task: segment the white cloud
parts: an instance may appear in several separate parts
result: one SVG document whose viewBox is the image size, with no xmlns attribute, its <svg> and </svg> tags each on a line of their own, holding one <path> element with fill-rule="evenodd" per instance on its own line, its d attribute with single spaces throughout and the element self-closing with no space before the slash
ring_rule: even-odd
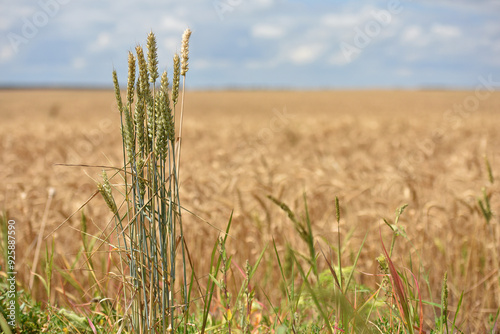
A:
<svg viewBox="0 0 500 334">
<path fill-rule="evenodd" d="M 175 53 L 180 51 L 180 48 L 181 38 L 171 37 L 166 37 L 159 42 L 159 47 L 164 48 L 165 48 L 168 53 L 173 55 Z"/>
<path fill-rule="evenodd" d="M 411 25 L 413 26 L 406 27 L 403 31 L 401 35 L 401 41 L 405 43 L 422 46 L 427 45 L 429 41 L 428 40 L 426 36 L 424 34 L 423 30 L 420 26 L 416 25 Z"/>
<path fill-rule="evenodd" d="M 316 60 L 322 54 L 324 47 L 318 44 L 312 44 L 308 45 L 303 45 L 296 48 L 290 50 L 289 57 L 292 63 L 300 65 L 310 63 Z"/>
<path fill-rule="evenodd" d="M 10 46 L 3 46 L 0 50 L 0 63 L 2 63 L 7 62 L 13 58 L 15 54 L 13 50 Z"/>
<path fill-rule="evenodd" d="M 161 20 L 160 28 L 164 31 L 171 32 L 183 33 L 185 29 L 189 26 L 187 22 L 176 17 L 167 15 L 162 17 Z"/>
<path fill-rule="evenodd" d="M 351 28 L 360 23 L 362 18 L 358 15 L 350 14 L 327 14 L 321 17 L 319 21 L 324 25 L 328 27 L 337 28 Z"/>
<path fill-rule="evenodd" d="M 351 9 L 343 11 L 336 13 L 329 13 L 324 15 L 320 18 L 319 22 L 326 27 L 329 27 L 337 29 L 347 28 L 352 29 L 357 26 L 361 28 L 370 21 L 374 21 L 379 23 L 380 19 L 378 14 L 381 10 L 386 11 L 384 7 L 379 8 L 375 7 L 371 5 L 365 5 L 360 8 L 359 6 L 350 8 Z M 394 15 L 391 15 L 390 22 L 393 23 Z M 383 25 L 385 26 L 385 22 Z"/>
<path fill-rule="evenodd" d="M 272 6 L 274 2 L 274 0 L 255 0 L 254 2 L 259 6 L 263 8 L 266 8 Z"/>
<path fill-rule="evenodd" d="M 100 47 L 105 47 L 109 45 L 111 38 L 110 34 L 108 33 L 100 33 L 96 41 L 96 45 Z"/>
<path fill-rule="evenodd" d="M 252 36 L 258 38 L 271 39 L 275 39 L 282 38 L 285 34 L 285 28 L 274 25 L 268 24 L 257 24 L 252 27 L 251 32 Z"/>
<path fill-rule="evenodd" d="M 90 53 L 91 52 L 101 52 L 106 49 L 109 48 L 111 41 L 111 35 L 106 32 L 102 32 L 97 35 L 96 39 L 92 42 L 89 48 Z"/>
<path fill-rule="evenodd" d="M 72 60 L 71 65 L 73 68 L 78 70 L 86 67 L 87 63 L 85 59 L 82 57 L 77 57 Z"/>
<path fill-rule="evenodd" d="M 431 33 L 436 36 L 441 37 L 446 39 L 451 38 L 460 37 L 462 34 L 461 29 L 455 26 L 447 25 L 436 24 L 431 27 Z"/>
<path fill-rule="evenodd" d="M 404 58 L 409 61 L 414 61 L 429 56 L 435 56 L 436 53 L 443 54 L 454 54 L 458 51 L 455 44 L 449 42 L 450 39 L 461 37 L 462 33 L 458 27 L 449 25 L 434 24 L 426 30 L 419 25 L 411 25 L 403 29 L 400 37 L 400 41 L 407 50 L 412 50 L 412 52 L 406 52 Z M 418 52 L 416 48 L 420 49 Z"/>
<path fill-rule="evenodd" d="M 434 0 L 421 0 L 423 3 L 428 2 L 433 4 L 445 5 L 451 8 L 455 9 L 461 7 L 463 11 L 471 12 L 469 11 L 488 13 L 493 13 L 500 9 L 500 3 L 496 0 L 477 0 L 473 1 L 467 0 L 442 0 L 438 1 Z"/>
</svg>

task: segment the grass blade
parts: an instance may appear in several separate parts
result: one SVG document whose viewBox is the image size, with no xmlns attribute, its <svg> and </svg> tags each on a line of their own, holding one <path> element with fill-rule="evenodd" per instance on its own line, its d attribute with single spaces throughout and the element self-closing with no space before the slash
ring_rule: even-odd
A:
<svg viewBox="0 0 500 334">
<path fill-rule="evenodd" d="M 413 333 L 413 327 L 412 325 L 408 307 L 408 302 L 401 279 L 386 249 L 382 239 L 381 232 L 380 230 L 380 237 L 384 253 L 386 257 L 390 273 L 393 288 L 395 291 L 398 298 L 396 299 L 398 307 L 401 309 L 405 320 L 406 326 L 410 333 Z"/>
<path fill-rule="evenodd" d="M 368 235 L 368 233 L 366 233 L 361 245 L 356 256 L 353 266 L 353 268 L 350 272 L 348 277 L 346 281 L 345 290 L 344 288 L 344 293 L 347 293 L 348 289 L 354 273 L 355 269 L 363 247 L 365 242 Z"/>
</svg>

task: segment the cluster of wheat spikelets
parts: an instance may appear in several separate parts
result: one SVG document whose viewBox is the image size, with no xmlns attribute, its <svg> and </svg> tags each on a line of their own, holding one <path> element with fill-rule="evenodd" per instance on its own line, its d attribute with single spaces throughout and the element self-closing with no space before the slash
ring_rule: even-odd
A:
<svg viewBox="0 0 500 334">
<path fill-rule="evenodd" d="M 175 309 L 184 314 L 189 304 L 185 247 L 179 191 L 179 178 L 185 79 L 189 66 L 189 40 L 191 32 L 188 28 L 183 35 L 180 57 L 177 53 L 173 59 L 173 67 L 172 91 L 169 90 L 170 83 L 165 70 L 159 77 L 157 48 L 155 35 L 151 32 L 147 39 L 147 57 L 141 45 L 136 47 L 136 55 L 129 51 L 128 60 L 128 83 L 125 103 L 122 99 L 116 71 L 113 71 L 116 101 L 121 115 L 124 165 L 113 177 L 120 174 L 125 185 L 123 191 L 125 195 L 122 203 L 117 205 L 107 173 L 103 170 L 103 181 L 97 184 L 99 191 L 115 217 L 118 244 L 113 246 L 121 251 L 120 269 L 125 287 L 123 297 L 124 304 L 131 308 L 131 323 L 133 328 L 141 332 L 162 328 L 171 330 L 176 322 Z M 181 95 L 180 122 L 177 132 L 175 121 L 179 95 Z M 183 87 L 180 93 L 180 77 L 183 77 Z M 156 82 L 160 76 L 160 84 L 159 89 Z M 138 64 L 138 72 L 136 81 L 136 64 Z M 179 287 L 183 292 L 179 296 Z"/>
</svg>

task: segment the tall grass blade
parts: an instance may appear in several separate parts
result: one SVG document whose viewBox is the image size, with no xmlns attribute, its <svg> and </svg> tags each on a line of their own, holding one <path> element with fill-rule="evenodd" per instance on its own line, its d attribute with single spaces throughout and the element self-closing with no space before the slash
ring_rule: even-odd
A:
<svg viewBox="0 0 500 334">
<path fill-rule="evenodd" d="M 12 334 L 12 332 L 9 325 L 8 324 L 6 320 L 0 312 L 0 328 L 2 329 L 3 333 L 8 334 Z"/>
<path fill-rule="evenodd" d="M 211 278 L 207 285 L 206 293 L 203 295 L 205 296 L 204 305 L 203 315 L 201 329 L 201 333 L 205 333 L 208 317 L 213 296 L 216 284 L 213 282 Z M 221 256 L 218 257 L 216 264 L 214 268 L 216 250 L 217 252 L 218 243 L 216 242 L 212 251 L 211 256 L 211 260 L 210 264 L 211 272 L 209 273 L 209 277 L 215 277 L 216 273 L 219 271 L 222 260 Z M 229 235 L 229 231 L 231 226 L 233 215 L 233 211 L 231 213 L 225 233 L 224 237 L 222 242 L 225 243 Z"/>
<path fill-rule="evenodd" d="M 325 323 L 325 325 L 329 333 L 333 334 L 333 329 L 330 323 L 327 313 L 324 308 L 319 301 L 319 299 L 316 293 L 309 282 L 308 277 L 304 271 L 302 266 L 293 253 L 292 254 L 293 259 L 299 271 L 300 275 L 303 280 L 303 282 L 311 296 L 316 307 L 321 317 Z"/>
<path fill-rule="evenodd" d="M 307 241 L 306 241 L 309 249 L 310 257 L 310 261 L 312 265 L 312 269 L 314 274 L 315 275 L 317 280 L 319 280 L 319 275 L 317 267 L 317 258 L 315 249 L 314 244 L 314 239 L 309 212 L 307 204 L 307 199 L 305 193 L 303 194 L 305 213 L 305 217 L 307 229 Z"/>
<path fill-rule="evenodd" d="M 490 183 L 493 184 L 494 182 L 494 178 L 491 166 L 489 160 L 485 154 L 484 158 L 487 171 L 487 172 L 489 179 Z"/>
<path fill-rule="evenodd" d="M 366 233 L 364 238 L 359 249 L 354 261 L 353 268 L 350 272 L 348 277 L 346 281 L 345 290 L 344 288 L 344 293 L 347 293 L 348 289 L 354 273 L 356 267 L 363 247 L 365 242 L 368 235 L 368 233 Z"/>
<path fill-rule="evenodd" d="M 413 328 L 409 310 L 408 305 L 408 300 L 404 288 L 403 284 L 395 267 L 386 249 L 382 239 L 381 232 L 380 233 L 380 237 L 384 253 L 385 254 L 390 273 L 393 288 L 395 291 L 397 296 L 396 301 L 398 306 L 403 314 L 405 322 L 406 327 L 410 333 L 413 333 Z"/>
<path fill-rule="evenodd" d="M 456 322 L 459 312 L 462 304 L 464 293 L 465 292 L 462 292 L 459 299 L 457 306 L 457 308 L 455 312 L 455 314 L 452 325 L 452 332 L 455 329 L 459 330 L 458 329 L 456 326 Z"/>
<path fill-rule="evenodd" d="M 334 268 L 332 266 L 328 260 L 322 249 L 320 247 L 320 251 L 321 251 L 326 263 L 327 263 L 328 268 L 330 271 L 334 279 L 337 286 L 341 291 L 342 289 L 340 283 Z"/>
<path fill-rule="evenodd" d="M 335 207 L 337 226 L 337 260 L 339 269 L 340 281 L 337 279 L 336 275 L 334 276 L 336 279 L 340 289 L 342 290 L 342 262 L 341 258 L 342 258 L 341 246 L 340 225 L 340 206 L 338 197 L 336 195 L 335 200 Z"/>
<path fill-rule="evenodd" d="M 497 311 L 493 324 L 492 331 L 491 329 L 491 334 L 494 334 L 498 332 L 498 321 L 500 314 L 500 307 Z"/>
</svg>

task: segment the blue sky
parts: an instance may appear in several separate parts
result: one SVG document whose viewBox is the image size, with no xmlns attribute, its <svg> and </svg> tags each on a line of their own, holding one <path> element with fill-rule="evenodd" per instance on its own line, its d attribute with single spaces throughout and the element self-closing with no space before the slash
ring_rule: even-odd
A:
<svg viewBox="0 0 500 334">
<path fill-rule="evenodd" d="M 494 0 L 429 0 L 339 1 L 317 0 L 146 0 L 142 1 L 52 0 L 0 0 L 0 86 L 32 86 L 37 85 L 82 86 L 111 86 L 111 72 L 115 67 L 123 84 L 127 75 L 127 53 L 139 43 L 144 45 L 147 33 L 153 30 L 157 36 L 161 69 L 171 70 L 171 56 L 180 50 L 181 34 L 187 26 L 193 31 L 190 50 L 191 65 L 188 74 L 188 87 L 199 89 L 238 88 L 295 88 L 299 89 L 332 88 L 350 89 L 362 88 L 475 88 L 479 77 L 490 75 L 500 83 L 500 1 Z"/>
</svg>

